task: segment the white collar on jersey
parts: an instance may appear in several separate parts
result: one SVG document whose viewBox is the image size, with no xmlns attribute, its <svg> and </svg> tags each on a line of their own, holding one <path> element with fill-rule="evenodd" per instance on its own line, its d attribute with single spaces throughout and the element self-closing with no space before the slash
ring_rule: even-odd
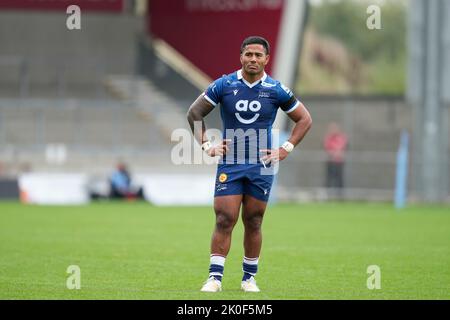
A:
<svg viewBox="0 0 450 320">
<path fill-rule="evenodd" d="M 264 82 L 266 80 L 267 76 L 267 75 L 264 71 L 263 77 L 260 79 L 252 83 L 250 83 L 246 80 L 243 78 L 242 73 L 242 69 L 239 69 L 237 72 L 237 79 L 240 80 L 242 79 L 245 84 L 249 87 L 251 88 L 258 84 L 260 82 Z"/>
</svg>

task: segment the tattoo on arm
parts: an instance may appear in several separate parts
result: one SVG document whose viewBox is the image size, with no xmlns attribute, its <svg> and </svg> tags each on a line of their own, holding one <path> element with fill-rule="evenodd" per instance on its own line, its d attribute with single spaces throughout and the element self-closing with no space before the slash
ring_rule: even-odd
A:
<svg viewBox="0 0 450 320">
<path fill-rule="evenodd" d="M 191 129 L 197 142 L 201 145 L 206 141 L 207 141 L 207 137 L 205 136 L 206 128 L 205 124 L 203 119 L 214 109 L 214 106 L 210 103 L 201 95 L 192 103 L 187 113 L 187 118 Z"/>
</svg>

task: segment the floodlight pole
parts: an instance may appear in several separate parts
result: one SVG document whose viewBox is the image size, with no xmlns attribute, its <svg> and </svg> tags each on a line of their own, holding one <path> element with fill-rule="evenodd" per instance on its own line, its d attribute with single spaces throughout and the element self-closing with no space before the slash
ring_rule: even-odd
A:
<svg viewBox="0 0 450 320">
<path fill-rule="evenodd" d="M 414 155 L 415 190 L 421 200 L 428 202 L 443 201 L 448 194 L 448 125 L 446 125 L 449 110 L 445 108 L 445 89 L 450 87 L 450 83 L 443 85 L 446 81 L 449 82 L 448 77 L 444 77 L 443 69 L 450 64 L 450 51 L 448 47 L 449 39 L 444 35 L 450 31 L 448 20 L 450 16 L 450 8 L 446 0 L 412 0 L 410 4 L 409 27 L 409 61 L 408 100 L 413 107 L 415 148 Z M 444 46 L 447 40 L 447 48 Z"/>
</svg>

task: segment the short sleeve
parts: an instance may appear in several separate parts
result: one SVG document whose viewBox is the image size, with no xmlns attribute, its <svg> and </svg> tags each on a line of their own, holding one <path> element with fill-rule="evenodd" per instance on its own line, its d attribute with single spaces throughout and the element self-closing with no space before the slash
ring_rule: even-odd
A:
<svg viewBox="0 0 450 320">
<path fill-rule="evenodd" d="M 282 84 L 280 83 L 277 89 L 278 89 L 278 104 L 279 106 L 284 112 L 289 113 L 295 110 L 300 104 L 299 100 L 295 97 L 291 90 Z"/>
<path fill-rule="evenodd" d="M 216 80 L 210 84 L 204 93 L 204 98 L 214 106 L 216 106 L 220 103 L 222 99 L 223 89 L 223 85 L 224 77 L 223 77 Z"/>
</svg>

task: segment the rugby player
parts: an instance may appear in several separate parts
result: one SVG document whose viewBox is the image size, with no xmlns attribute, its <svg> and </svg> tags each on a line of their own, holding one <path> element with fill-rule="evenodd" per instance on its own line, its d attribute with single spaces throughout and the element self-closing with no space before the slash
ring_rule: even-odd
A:
<svg viewBox="0 0 450 320">
<path fill-rule="evenodd" d="M 258 36 L 252 36 L 243 41 L 240 52 L 241 69 L 216 80 L 190 106 L 187 117 L 195 138 L 205 152 L 212 157 L 220 156 L 220 161 L 217 168 L 214 199 L 215 225 L 211 240 L 209 276 L 201 290 L 205 292 L 221 292 L 225 260 L 230 249 L 232 231 L 238 220 L 241 207 L 244 227 L 244 240 L 243 275 L 240 288 L 246 292 L 260 292 L 255 280 L 262 243 L 261 227 L 274 176 L 265 169 L 274 168 L 274 164 L 285 159 L 294 148 L 304 138 L 312 123 L 311 117 L 307 109 L 294 95 L 291 90 L 266 74 L 265 68 L 269 61 L 270 47 L 268 41 Z M 272 126 L 279 108 L 284 111 L 295 124 L 290 136 L 279 148 L 271 150 Z M 203 119 L 213 110 L 219 106 L 223 124 L 223 142 L 217 145 L 212 145 L 205 133 L 206 127 Z"/>
</svg>

